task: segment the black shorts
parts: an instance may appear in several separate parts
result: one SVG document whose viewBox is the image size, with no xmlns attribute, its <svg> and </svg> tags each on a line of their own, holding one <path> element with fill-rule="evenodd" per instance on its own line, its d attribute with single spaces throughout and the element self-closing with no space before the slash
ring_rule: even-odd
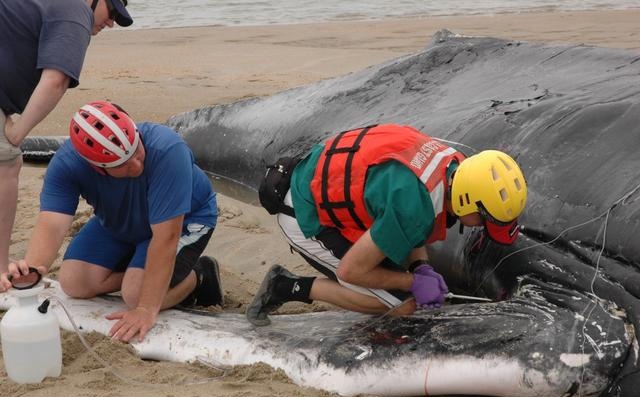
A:
<svg viewBox="0 0 640 397">
<path fill-rule="evenodd" d="M 112 234 L 106 231 L 97 218 L 93 216 L 82 228 L 72 241 L 65 254 L 64 260 L 72 259 L 94 264 L 109 269 L 114 272 L 123 272 L 130 268 L 144 268 L 146 261 L 146 257 L 150 240 L 146 240 L 139 243 L 129 243 L 114 238 Z M 212 228 L 198 224 L 188 224 L 183 231 L 178 243 L 174 272 L 169 286 L 173 287 L 186 278 L 193 268 L 208 243 L 213 232 Z"/>
</svg>

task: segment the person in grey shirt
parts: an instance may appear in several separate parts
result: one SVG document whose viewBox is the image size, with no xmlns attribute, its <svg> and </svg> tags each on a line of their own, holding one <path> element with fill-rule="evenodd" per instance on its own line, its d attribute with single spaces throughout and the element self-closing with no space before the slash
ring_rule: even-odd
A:
<svg viewBox="0 0 640 397">
<path fill-rule="evenodd" d="M 20 144 L 33 128 L 53 110 L 68 88 L 75 88 L 79 83 L 79 77 L 91 36 L 97 34 L 106 27 L 113 27 L 114 23 L 127 27 L 134 22 L 126 9 L 127 0 L 1 0 L 0 5 L 0 271 L 7 270 L 10 239 L 17 206 L 18 184 L 19 173 L 22 163 Z M 21 116 L 11 118 L 14 113 Z"/>
</svg>

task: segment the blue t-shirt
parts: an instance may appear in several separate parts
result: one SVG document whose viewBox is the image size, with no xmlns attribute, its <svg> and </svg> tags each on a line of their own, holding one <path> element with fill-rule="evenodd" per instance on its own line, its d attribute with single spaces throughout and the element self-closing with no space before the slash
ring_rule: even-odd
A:
<svg viewBox="0 0 640 397">
<path fill-rule="evenodd" d="M 7 114 L 22 113 L 31 95 L 39 81 L 43 69 L 56 69 L 70 77 L 70 88 L 77 86 L 87 48 L 89 44 L 94 20 L 93 12 L 85 0 L 1 0 L 0 5 L 0 106 Z"/>
<path fill-rule="evenodd" d="M 217 216 L 216 195 L 206 175 L 194 162 L 193 154 L 181 137 L 168 127 L 150 123 L 143 123 L 138 126 L 146 153 L 143 173 L 137 178 L 117 178 L 99 174 L 75 150 L 70 141 L 65 142 L 52 158 L 46 173 L 40 199 L 41 210 L 74 215 L 81 195 L 94 209 L 95 215 L 103 226 L 116 238 L 126 242 L 139 243 L 152 237 L 151 226 L 184 214 L 184 224 L 197 223 L 211 227 L 215 227 Z"/>
</svg>

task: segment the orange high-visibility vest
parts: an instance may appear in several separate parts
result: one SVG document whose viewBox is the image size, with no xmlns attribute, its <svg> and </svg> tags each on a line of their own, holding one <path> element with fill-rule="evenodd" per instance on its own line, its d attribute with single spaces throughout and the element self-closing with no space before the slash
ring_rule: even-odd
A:
<svg viewBox="0 0 640 397">
<path fill-rule="evenodd" d="M 344 237 L 354 243 L 372 224 L 373 220 L 366 210 L 364 199 L 364 188 L 368 167 L 392 160 L 398 161 L 410 169 L 424 184 L 430 195 L 436 216 L 433 229 L 427 239 L 427 243 L 446 239 L 446 210 L 444 206 L 447 190 L 446 169 L 452 161 L 460 162 L 465 158 L 463 154 L 441 143 L 411 127 L 392 124 L 386 124 L 357 129 L 343 132 L 328 140 L 317 164 L 310 188 L 315 201 L 320 223 L 324 226 L 337 228 Z"/>
</svg>

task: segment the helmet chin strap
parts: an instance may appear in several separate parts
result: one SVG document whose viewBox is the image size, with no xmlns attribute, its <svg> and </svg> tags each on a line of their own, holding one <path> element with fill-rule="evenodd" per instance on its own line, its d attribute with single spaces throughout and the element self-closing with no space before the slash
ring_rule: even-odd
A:
<svg viewBox="0 0 640 397">
<path fill-rule="evenodd" d="M 93 0 L 91 6 L 92 11 L 96 12 L 95 11 L 99 2 L 99 0 Z"/>
<path fill-rule="evenodd" d="M 452 198 L 452 187 L 453 179 L 455 175 L 456 171 L 453 171 L 447 181 L 446 199 L 447 203 L 446 207 L 447 215 L 447 228 L 452 227 L 456 221 L 459 222 L 459 233 L 463 235 L 463 231 L 464 225 L 460 221 L 459 217 L 453 213 L 451 202 Z"/>
</svg>

